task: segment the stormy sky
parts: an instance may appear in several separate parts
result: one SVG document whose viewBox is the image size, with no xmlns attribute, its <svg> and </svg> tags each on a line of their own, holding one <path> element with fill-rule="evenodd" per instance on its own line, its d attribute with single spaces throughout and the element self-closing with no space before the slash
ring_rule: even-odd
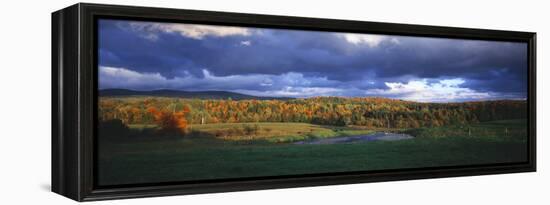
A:
<svg viewBox="0 0 550 205">
<path fill-rule="evenodd" d="M 524 43 L 381 35 L 236 27 L 112 20 L 99 20 L 99 89 L 121 88 L 137 90 L 173 89 L 191 91 L 222 90 L 258 96 L 289 97 L 335 96 L 358 97 L 374 96 L 425 102 L 455 102 L 502 99 L 525 99 L 527 95 L 527 44 Z"/>
</svg>

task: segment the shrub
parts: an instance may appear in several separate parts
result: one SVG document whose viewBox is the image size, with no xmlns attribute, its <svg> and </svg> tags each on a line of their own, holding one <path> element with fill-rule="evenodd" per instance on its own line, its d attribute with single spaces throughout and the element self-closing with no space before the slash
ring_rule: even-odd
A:
<svg viewBox="0 0 550 205">
<path fill-rule="evenodd" d="M 172 111 L 173 112 L 167 111 L 160 111 L 152 107 L 148 109 L 149 113 L 153 114 L 156 123 L 163 132 L 173 134 L 171 133 L 178 134 L 185 134 L 188 122 L 185 118 L 185 114 L 189 112 L 189 108 L 185 108 L 181 111 L 176 112 Z"/>
</svg>

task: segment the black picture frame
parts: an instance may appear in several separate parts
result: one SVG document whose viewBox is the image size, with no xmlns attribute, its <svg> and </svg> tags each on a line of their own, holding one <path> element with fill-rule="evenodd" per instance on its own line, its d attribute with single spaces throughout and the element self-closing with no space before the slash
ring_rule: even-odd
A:
<svg viewBox="0 0 550 205">
<path fill-rule="evenodd" d="M 77 201 L 84 201 L 174 195 L 281 188 L 403 180 L 526 172 L 536 172 L 536 77 L 535 73 L 536 61 L 536 33 L 418 25 L 341 20 L 265 15 L 204 11 L 80 3 L 52 13 L 52 166 L 52 191 Z M 524 163 L 427 168 L 330 174 L 318 174 L 295 176 L 257 178 L 238 180 L 189 183 L 165 183 L 130 186 L 98 187 L 94 181 L 96 150 L 94 137 L 96 133 L 97 83 L 97 19 L 104 17 L 115 19 L 128 19 L 170 22 L 187 22 L 220 25 L 228 25 L 324 31 L 332 31 L 419 36 L 525 42 L 528 43 L 528 122 L 528 161 Z"/>
</svg>

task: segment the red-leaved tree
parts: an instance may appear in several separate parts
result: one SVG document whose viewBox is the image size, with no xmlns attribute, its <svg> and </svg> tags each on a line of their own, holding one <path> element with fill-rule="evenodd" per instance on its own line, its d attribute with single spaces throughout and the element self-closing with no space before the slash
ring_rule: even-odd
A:
<svg viewBox="0 0 550 205">
<path fill-rule="evenodd" d="M 188 123 L 185 117 L 186 113 L 189 113 L 190 111 L 188 107 L 184 107 L 184 109 L 180 111 L 163 111 L 153 107 L 150 107 L 146 110 L 153 115 L 155 122 L 160 128 L 161 130 L 169 132 L 174 132 L 185 133 Z"/>
</svg>

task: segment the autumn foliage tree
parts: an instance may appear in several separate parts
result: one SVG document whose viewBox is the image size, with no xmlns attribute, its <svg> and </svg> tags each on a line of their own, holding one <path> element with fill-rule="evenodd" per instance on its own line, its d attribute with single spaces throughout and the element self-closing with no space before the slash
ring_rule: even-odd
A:
<svg viewBox="0 0 550 205">
<path fill-rule="evenodd" d="M 155 122 L 159 128 L 163 131 L 173 133 L 185 133 L 188 123 L 186 119 L 185 120 L 185 115 L 190 112 L 189 108 L 185 107 L 180 111 L 175 111 L 159 110 L 154 107 L 150 107 L 146 110 L 151 114 L 152 114 Z"/>
<path fill-rule="evenodd" d="M 139 98 L 100 98 L 99 105 L 99 118 L 103 121 L 118 119 L 125 124 L 155 124 L 164 130 L 178 130 L 184 133 L 188 124 L 236 123 L 265 122 L 295 122 L 339 126 L 359 126 L 381 128 L 408 128 L 433 127 L 451 125 L 460 125 L 499 120 L 520 119 L 527 119 L 527 100 L 504 100 L 452 103 L 425 103 L 382 98 L 367 98 L 317 97 L 302 99 L 276 100 L 245 100 L 211 99 L 163 98 L 141 97 Z"/>
</svg>

